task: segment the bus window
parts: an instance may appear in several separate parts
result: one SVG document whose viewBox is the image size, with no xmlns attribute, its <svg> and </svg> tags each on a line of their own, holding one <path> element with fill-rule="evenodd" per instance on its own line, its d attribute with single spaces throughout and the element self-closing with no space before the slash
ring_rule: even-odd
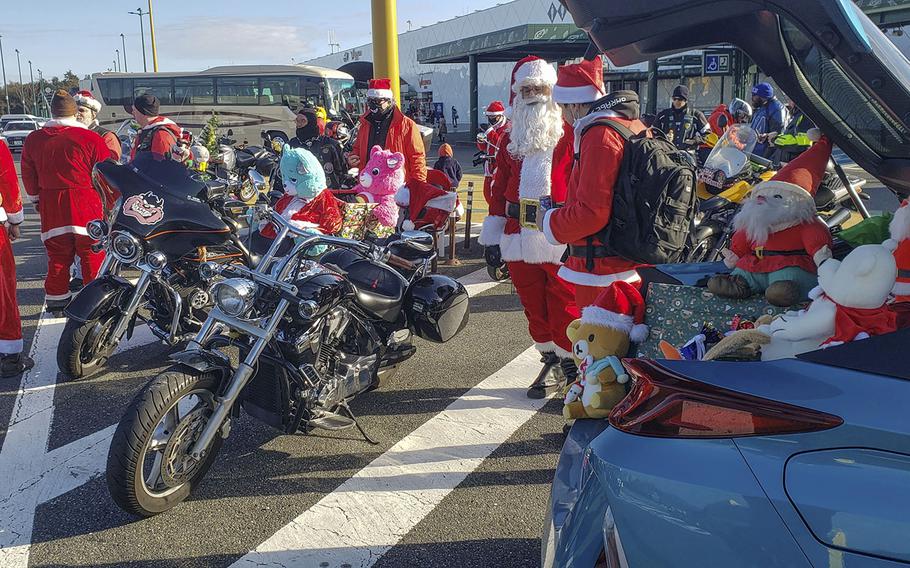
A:
<svg viewBox="0 0 910 568">
<path fill-rule="evenodd" d="M 127 101 L 127 97 L 124 94 L 122 79 L 97 79 L 99 93 L 93 93 L 97 97 L 106 105 L 116 105 L 131 104 L 133 101 Z"/>
<path fill-rule="evenodd" d="M 317 77 L 300 77 L 300 87 L 301 105 L 307 107 L 314 108 L 318 106 L 326 106 L 326 102 L 324 92 L 324 83 L 325 79 Z"/>
<path fill-rule="evenodd" d="M 210 78 L 176 78 L 174 84 L 175 100 L 175 104 L 181 105 L 214 104 L 214 81 Z"/>
<path fill-rule="evenodd" d="M 173 104 L 174 99 L 172 89 L 171 79 L 136 78 L 134 81 L 133 92 L 133 99 L 144 93 L 153 93 L 159 100 L 160 104 L 165 105 Z M 132 103 L 131 99 L 128 103 Z"/>
<path fill-rule="evenodd" d="M 259 78 L 216 78 L 217 86 L 217 104 L 258 105 L 259 83 Z"/>
<path fill-rule="evenodd" d="M 347 103 L 356 104 L 356 93 L 354 90 L 354 83 L 353 79 L 329 78 L 327 80 L 328 92 L 328 97 L 330 101 L 331 108 L 336 111 L 347 107 Z"/>
<path fill-rule="evenodd" d="M 294 109 L 300 106 L 300 98 L 299 78 L 295 77 L 263 77 L 261 80 L 261 92 L 259 98 L 259 104 L 268 106 L 281 105 Z"/>
</svg>

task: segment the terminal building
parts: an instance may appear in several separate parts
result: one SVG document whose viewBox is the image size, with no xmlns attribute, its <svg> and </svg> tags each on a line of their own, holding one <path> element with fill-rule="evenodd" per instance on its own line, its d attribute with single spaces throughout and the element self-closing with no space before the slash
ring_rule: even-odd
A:
<svg viewBox="0 0 910 568">
<path fill-rule="evenodd" d="M 514 0 L 493 7 L 399 34 L 400 77 L 403 109 L 425 124 L 443 112 L 449 131 L 475 132 L 483 119 L 483 109 L 491 100 L 502 100 L 508 104 L 510 74 L 515 61 L 531 53 L 557 64 L 583 57 L 588 45 L 587 34 L 575 26 L 571 16 L 558 0 Z M 736 96 L 744 96 L 749 86 L 761 78 L 760 72 L 742 52 L 730 46 L 712 46 L 700 51 L 690 52 L 635 66 L 618 68 L 604 58 L 604 75 L 608 90 L 629 89 L 637 91 L 642 99 L 642 108 L 654 112 L 668 106 L 673 86 L 683 83 L 689 87 L 691 105 L 706 111 Z M 853 0 L 881 27 L 893 33 L 893 38 L 900 48 L 905 43 L 904 27 L 910 20 L 910 0 Z M 346 71 L 362 86 L 372 77 L 372 44 L 368 44 L 312 59 L 306 63 Z M 648 92 L 657 93 L 653 100 L 648 100 Z"/>
</svg>

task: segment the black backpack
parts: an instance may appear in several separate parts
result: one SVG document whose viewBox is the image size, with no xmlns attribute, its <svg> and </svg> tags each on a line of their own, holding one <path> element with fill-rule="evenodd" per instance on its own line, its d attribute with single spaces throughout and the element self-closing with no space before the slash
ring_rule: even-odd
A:
<svg viewBox="0 0 910 568">
<path fill-rule="evenodd" d="M 661 131 L 654 129 L 650 138 L 645 131 L 636 135 L 626 127 L 611 120 L 602 119 L 593 122 L 582 131 L 581 137 L 593 126 L 602 125 L 611 128 L 626 141 L 619 174 L 614 189 L 612 212 L 609 223 L 598 233 L 588 238 L 589 247 L 593 246 L 593 238 L 598 238 L 611 254 L 644 264 L 661 264 L 678 262 L 682 260 L 698 207 L 695 170 L 689 157 L 670 142 Z"/>
</svg>

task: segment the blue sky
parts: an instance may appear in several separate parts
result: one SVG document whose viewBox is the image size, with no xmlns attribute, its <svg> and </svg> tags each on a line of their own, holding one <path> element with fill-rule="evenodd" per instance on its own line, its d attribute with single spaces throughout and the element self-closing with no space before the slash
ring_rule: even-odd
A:
<svg viewBox="0 0 910 568">
<path fill-rule="evenodd" d="M 328 53 L 328 31 L 334 30 L 336 41 L 344 49 L 370 42 L 370 0 L 267 0 L 263 2 L 226 0 L 153 0 L 159 71 L 196 71 L 220 64 L 290 63 L 292 57 L 298 61 Z M 0 0 L 0 29 L 8 81 L 19 80 L 14 49 L 20 49 L 24 81 L 28 81 L 28 60 L 32 60 L 36 78 L 39 67 L 47 78 L 71 69 L 80 76 L 111 68 L 121 43 L 120 32 L 125 34 L 128 71 L 142 71 L 138 16 L 127 14 L 140 6 L 147 11 L 147 0 L 91 0 L 79 2 L 71 0 Z M 455 0 L 431 3 L 424 0 L 398 0 L 398 31 L 406 31 L 410 19 L 413 29 L 498 4 L 495 0 Z M 147 18 L 145 26 L 148 68 L 152 70 Z"/>
</svg>

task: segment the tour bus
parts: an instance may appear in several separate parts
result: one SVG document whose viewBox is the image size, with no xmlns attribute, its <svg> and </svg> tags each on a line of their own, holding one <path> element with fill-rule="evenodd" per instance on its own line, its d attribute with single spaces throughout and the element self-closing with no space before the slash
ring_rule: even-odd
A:
<svg viewBox="0 0 910 568">
<path fill-rule="evenodd" d="M 235 140 L 258 143 L 261 130 L 276 129 L 293 136 L 295 111 L 300 108 L 322 106 L 333 116 L 337 116 L 353 96 L 354 79 L 348 74 L 335 70 L 305 65 L 247 65 L 214 67 L 201 72 L 121 73 L 111 72 L 97 73 L 80 83 L 80 88 L 89 90 L 104 105 L 98 118 L 101 125 L 115 131 L 126 120 L 131 119 L 130 108 L 135 97 L 146 92 L 154 93 L 160 101 L 160 113 L 197 134 L 214 113 L 218 117 L 220 134 L 231 128 Z"/>
</svg>

